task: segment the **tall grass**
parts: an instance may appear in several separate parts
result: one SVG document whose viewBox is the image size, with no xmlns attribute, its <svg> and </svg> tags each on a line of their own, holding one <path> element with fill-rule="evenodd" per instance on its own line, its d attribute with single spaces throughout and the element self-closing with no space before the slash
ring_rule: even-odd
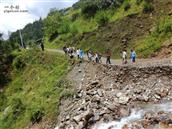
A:
<svg viewBox="0 0 172 129">
<path fill-rule="evenodd" d="M 23 52 L 17 57 L 13 64 L 14 69 L 13 73 L 12 82 L 4 90 L 3 95 L 1 95 L 0 102 L 3 105 L 0 105 L 0 129 L 22 129 L 26 127 L 29 123 L 38 122 L 43 118 L 50 120 L 54 119 L 58 113 L 58 106 L 61 95 L 64 97 L 64 90 L 70 88 L 59 84 L 58 83 L 66 72 L 67 72 L 69 67 L 68 62 L 65 56 L 54 53 L 40 52 L 38 50 L 32 51 L 34 50 L 28 50 L 30 51 Z M 23 66 L 18 65 L 18 61 L 22 62 Z M 69 94 L 67 92 L 67 97 Z M 63 91 L 63 95 L 62 94 Z"/>
</svg>

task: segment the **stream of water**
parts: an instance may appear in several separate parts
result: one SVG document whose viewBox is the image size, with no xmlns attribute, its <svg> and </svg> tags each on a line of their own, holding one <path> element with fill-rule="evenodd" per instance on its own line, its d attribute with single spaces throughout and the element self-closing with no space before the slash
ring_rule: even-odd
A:
<svg viewBox="0 0 172 129">
<path fill-rule="evenodd" d="M 125 126 L 123 125 L 129 124 L 135 121 L 137 121 L 143 118 L 143 117 L 146 113 L 151 111 L 152 112 L 157 113 L 161 111 L 168 112 L 172 112 L 172 102 L 166 102 L 168 103 L 156 104 L 149 104 L 145 106 L 141 106 L 141 108 L 139 109 L 132 109 L 130 116 L 123 118 L 119 121 L 113 121 L 108 123 L 98 124 L 100 125 L 96 125 L 91 129 L 107 129 L 111 127 L 111 129 L 123 129 L 121 128 Z"/>
</svg>

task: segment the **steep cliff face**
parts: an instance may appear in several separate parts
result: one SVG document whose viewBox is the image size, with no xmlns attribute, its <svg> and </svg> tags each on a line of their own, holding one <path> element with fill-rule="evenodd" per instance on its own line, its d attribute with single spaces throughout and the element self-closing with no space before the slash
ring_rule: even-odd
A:
<svg viewBox="0 0 172 129">
<path fill-rule="evenodd" d="M 164 102 L 162 101 L 172 100 L 172 67 L 170 63 L 166 63 L 160 62 L 163 63 L 156 66 L 153 64 L 140 65 L 136 66 L 111 66 L 97 65 L 89 63 L 83 63 L 80 67 L 76 66 L 68 75 L 76 85 L 75 86 L 76 94 L 73 99 L 64 100 L 61 102 L 60 113 L 58 120 L 58 128 L 63 129 L 68 129 L 72 128 L 77 129 L 85 128 L 86 129 L 90 129 L 97 124 L 111 122 L 120 120 L 121 118 L 129 116 L 133 108 L 141 108 L 141 106 L 150 104 Z M 159 117 L 155 112 L 151 117 L 144 117 L 141 123 L 138 122 L 137 125 L 141 126 L 146 129 L 146 128 L 163 121 L 158 119 L 163 115 L 168 116 L 162 113 Z M 116 129 L 114 124 L 114 127 L 110 126 L 106 129 Z M 75 78 L 76 76 L 81 76 L 80 81 Z M 125 125 L 124 129 L 128 129 L 127 126 Z M 144 127 L 146 123 L 146 121 L 148 126 Z M 153 118 L 154 122 L 151 121 Z M 164 109 L 160 110 L 158 113 Z M 154 117 L 157 116 L 157 118 Z"/>
</svg>

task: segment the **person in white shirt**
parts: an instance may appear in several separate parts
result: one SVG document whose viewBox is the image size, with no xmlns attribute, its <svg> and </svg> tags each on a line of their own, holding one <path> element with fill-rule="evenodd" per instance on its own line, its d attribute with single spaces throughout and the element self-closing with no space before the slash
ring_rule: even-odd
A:
<svg viewBox="0 0 172 129">
<path fill-rule="evenodd" d="M 80 56 L 80 49 L 77 49 L 76 53 L 79 60 Z"/>
<path fill-rule="evenodd" d="M 88 60 L 91 61 L 92 61 L 92 54 L 90 50 L 88 52 Z"/>
<path fill-rule="evenodd" d="M 125 49 L 122 53 L 122 60 L 123 64 L 126 64 L 127 62 L 127 51 Z"/>
</svg>

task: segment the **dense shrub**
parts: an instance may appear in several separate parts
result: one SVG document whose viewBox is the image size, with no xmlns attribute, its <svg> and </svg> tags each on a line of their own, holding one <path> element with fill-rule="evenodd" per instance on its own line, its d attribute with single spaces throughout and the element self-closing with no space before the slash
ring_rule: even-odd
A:
<svg viewBox="0 0 172 129">
<path fill-rule="evenodd" d="M 73 23 L 70 27 L 70 31 L 72 35 L 74 35 L 78 33 L 79 32 L 78 27 L 74 24 Z"/>
<path fill-rule="evenodd" d="M 166 34 L 172 32 L 172 23 L 171 19 L 167 17 L 164 17 L 158 21 L 155 31 L 156 30 L 155 32 L 158 34 L 162 34 L 162 33 Z"/>
<path fill-rule="evenodd" d="M 44 22 L 44 33 L 50 40 L 50 41 L 57 37 L 59 33 L 59 29 L 61 25 L 61 24 L 63 21 L 61 13 L 58 11 L 53 12 L 50 16 L 49 14 L 48 17 L 44 20 L 43 24 Z"/>
<path fill-rule="evenodd" d="M 152 3 L 154 1 L 152 0 L 144 0 L 145 2 Z"/>
<path fill-rule="evenodd" d="M 16 71 L 19 70 L 23 69 L 26 65 L 26 63 L 25 63 L 23 58 L 21 54 L 20 56 L 16 57 L 14 61 L 13 62 L 13 67 Z"/>
<path fill-rule="evenodd" d="M 32 123 L 36 123 L 37 121 L 37 123 L 41 121 L 43 116 L 46 115 L 44 113 L 44 109 L 40 108 L 37 109 L 33 110 L 35 111 L 32 111 L 30 119 L 32 122 Z"/>
<path fill-rule="evenodd" d="M 98 6 L 93 2 L 89 2 L 85 4 L 81 9 L 82 14 L 87 17 L 91 17 L 95 15 L 98 10 Z"/>
<path fill-rule="evenodd" d="M 98 3 L 97 4 L 100 10 L 101 9 L 106 9 L 110 7 L 111 5 L 112 7 L 112 5 L 114 1 L 115 0 L 100 0 L 96 2 Z"/>
<path fill-rule="evenodd" d="M 72 6 L 74 7 L 72 8 L 76 9 L 83 8 L 83 5 L 84 7 L 86 3 L 92 3 L 93 5 L 93 2 L 95 6 L 96 4 L 99 10 L 113 8 L 117 8 L 121 5 L 123 5 L 121 4 L 125 1 L 123 0 L 93 0 L 95 1 L 91 0 L 81 0 Z"/>
<path fill-rule="evenodd" d="M 172 24 L 165 24 L 164 27 L 164 33 L 167 33 L 172 32 Z"/>
<path fill-rule="evenodd" d="M 107 22 L 108 24 L 109 19 L 108 14 L 104 12 L 99 12 L 96 16 L 95 18 L 97 23 L 99 23 L 97 24 L 101 26 L 106 24 Z"/>
<path fill-rule="evenodd" d="M 131 6 L 129 2 L 127 0 L 124 4 L 124 9 L 126 12 L 129 8 L 130 9 Z"/>
<path fill-rule="evenodd" d="M 139 5 L 141 4 L 143 0 L 136 0 L 136 4 Z"/>
<path fill-rule="evenodd" d="M 7 97 L 2 93 L 0 93 L 0 112 L 2 110 L 5 104 Z"/>
<path fill-rule="evenodd" d="M 25 110 L 25 107 L 20 98 L 16 98 L 14 99 L 13 99 L 11 103 L 12 109 L 13 117 L 16 118 Z"/>
<path fill-rule="evenodd" d="M 148 13 L 152 12 L 154 9 L 153 5 L 149 2 L 145 2 L 143 6 L 143 12 Z"/>
<path fill-rule="evenodd" d="M 60 34 L 63 34 L 71 32 L 70 31 L 70 22 L 66 20 L 63 20 L 60 27 L 59 26 L 59 30 L 58 30 Z"/>
<path fill-rule="evenodd" d="M 1 88 L 6 85 L 7 81 L 8 83 L 10 79 L 10 75 L 9 73 L 11 69 L 12 62 L 15 56 L 14 57 L 11 53 L 15 48 L 16 50 L 17 45 L 11 42 L 2 40 L 2 35 L 0 32 L 0 88 Z"/>
<path fill-rule="evenodd" d="M 49 39 L 49 41 L 52 41 L 59 36 L 59 34 L 56 30 L 54 33 L 50 34 Z"/>
<path fill-rule="evenodd" d="M 117 8 L 121 6 L 125 0 L 100 0 L 99 2 L 99 6 L 103 9 L 108 9 L 109 7 L 117 9 L 115 8 Z M 102 1 L 103 1 L 103 2 L 102 3 Z"/>
<path fill-rule="evenodd" d="M 79 16 L 79 13 L 76 13 L 71 16 L 71 21 L 75 21 Z"/>
</svg>

